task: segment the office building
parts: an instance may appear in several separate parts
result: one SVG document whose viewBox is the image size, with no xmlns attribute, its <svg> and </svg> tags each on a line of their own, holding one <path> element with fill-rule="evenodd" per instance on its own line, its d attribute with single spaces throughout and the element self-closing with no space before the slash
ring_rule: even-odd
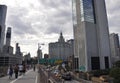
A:
<svg viewBox="0 0 120 83">
<path fill-rule="evenodd" d="M 42 52 L 40 44 L 38 44 L 37 56 L 38 60 L 41 59 L 42 59 Z"/>
<path fill-rule="evenodd" d="M 75 64 L 76 62 L 75 68 L 76 70 L 85 71 L 89 71 L 99 69 L 104 69 L 109 68 L 111 67 L 110 54 L 110 44 L 109 37 L 108 22 L 106 13 L 105 0 L 72 0 L 72 11 L 73 19 L 74 37 L 74 43 L 75 49 L 74 47 L 75 52 L 73 53 L 75 53 L 74 58 L 75 56 Z"/>
<path fill-rule="evenodd" d="M 0 50 L 1 52 L 4 44 L 5 32 L 5 22 L 6 18 L 7 6 L 3 5 L 0 5 Z"/>
<path fill-rule="evenodd" d="M 6 45 L 9 46 L 10 46 L 11 40 L 11 27 L 9 27 L 7 28 L 6 39 Z"/>
<path fill-rule="evenodd" d="M 13 54 L 13 47 L 11 45 L 11 28 L 9 27 L 7 28 L 6 37 L 6 42 L 2 49 L 2 52 L 0 54 L 0 66 L 6 66 L 18 64 L 21 64 L 23 59 L 22 58 L 22 54 L 21 52 L 21 56 L 17 56 Z"/>
<path fill-rule="evenodd" d="M 118 34 L 114 33 L 113 33 L 111 34 L 110 35 L 110 41 L 111 53 L 111 57 L 112 63 L 113 65 L 116 61 L 120 60 L 120 49 L 119 38 Z"/>
<path fill-rule="evenodd" d="M 49 54 L 50 58 L 54 59 L 58 59 L 67 60 L 67 59 L 70 55 L 71 57 L 72 55 L 71 51 L 72 53 L 71 48 L 71 43 L 70 45 L 67 41 L 66 43 L 65 40 L 61 32 L 60 34 L 60 38 L 59 36 L 58 42 L 53 43 L 49 43 Z"/>
<path fill-rule="evenodd" d="M 11 44 L 11 27 L 9 27 L 7 28 L 7 32 L 5 30 L 6 26 L 5 25 L 6 18 L 7 6 L 3 5 L 0 5 L 0 66 L 7 66 L 15 64 L 21 64 L 22 62 L 22 54 L 21 52 L 21 56 L 15 56 L 13 53 L 13 47 L 9 44 Z M 6 36 L 5 37 L 5 32 L 6 32 Z M 5 42 L 6 39 L 6 44 Z"/>
</svg>

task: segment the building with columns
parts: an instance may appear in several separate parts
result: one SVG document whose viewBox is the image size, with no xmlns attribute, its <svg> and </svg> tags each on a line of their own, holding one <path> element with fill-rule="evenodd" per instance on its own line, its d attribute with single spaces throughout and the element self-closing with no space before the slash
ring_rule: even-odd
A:
<svg viewBox="0 0 120 83">
<path fill-rule="evenodd" d="M 89 71 L 93 70 L 110 68 L 111 67 L 110 50 L 109 32 L 108 27 L 108 22 L 107 17 L 105 4 L 105 0 L 72 0 L 72 11 L 73 19 L 74 37 L 75 53 L 74 58 L 75 56 L 75 64 L 76 62 L 75 69 L 78 70 L 83 71 L 82 69 L 84 69 L 84 71 Z"/>
<path fill-rule="evenodd" d="M 53 43 L 49 43 L 49 54 L 50 58 L 54 59 L 58 59 L 67 60 L 68 57 L 73 55 L 74 54 L 70 52 L 72 52 L 71 49 L 71 44 L 67 42 L 65 42 L 65 40 L 62 34 L 62 33 L 61 31 L 60 36 L 58 40 L 58 42 Z"/>
</svg>

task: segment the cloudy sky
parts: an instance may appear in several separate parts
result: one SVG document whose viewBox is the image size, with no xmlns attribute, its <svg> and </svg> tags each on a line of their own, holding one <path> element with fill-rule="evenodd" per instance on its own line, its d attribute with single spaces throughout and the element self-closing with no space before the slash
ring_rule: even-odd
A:
<svg viewBox="0 0 120 83">
<path fill-rule="evenodd" d="M 11 44 L 14 48 L 16 42 L 18 42 L 21 48 L 21 51 L 25 53 L 26 53 L 30 52 L 32 56 L 36 56 L 36 52 L 38 47 L 38 43 L 42 44 L 43 43 L 46 45 L 42 45 L 41 48 L 43 51 L 43 53 L 48 53 L 48 43 L 50 42 L 54 42 L 58 40 L 59 34 L 62 31 L 65 38 L 65 40 L 67 40 L 73 38 L 73 34 L 71 10 L 72 6 L 71 0 L 31 0 L 0 0 L 0 4 L 5 4 L 8 6 L 6 22 L 6 26 L 8 27 L 12 27 L 12 39 Z M 120 0 L 106 0 L 107 14 L 108 14 L 109 28 L 110 33 L 117 33 L 120 35 L 120 13 L 120 4 L 119 6 Z"/>
</svg>

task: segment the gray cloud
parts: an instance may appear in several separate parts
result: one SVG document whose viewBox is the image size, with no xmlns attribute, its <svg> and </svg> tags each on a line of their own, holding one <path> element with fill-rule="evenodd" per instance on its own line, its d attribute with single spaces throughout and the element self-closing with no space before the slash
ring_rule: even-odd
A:
<svg viewBox="0 0 120 83">
<path fill-rule="evenodd" d="M 30 24 L 24 22 L 20 17 L 20 16 L 11 15 L 10 18 L 13 19 L 8 22 L 13 26 L 14 30 L 14 32 L 18 35 L 23 35 L 28 33 L 29 34 L 35 34 L 36 33 L 33 28 L 32 28 Z"/>
<path fill-rule="evenodd" d="M 47 19 L 46 20 L 47 24 L 46 28 L 48 29 L 45 30 L 45 34 L 46 34 L 50 35 L 48 34 L 59 33 L 61 31 L 63 31 L 67 29 L 67 27 L 64 27 L 67 26 L 68 23 L 71 23 L 72 25 L 72 20 L 71 22 L 72 18 L 72 15 L 71 11 L 72 13 L 70 1 L 68 0 L 56 0 L 58 1 L 50 0 L 51 1 L 47 0 L 42 1 L 40 0 L 40 4 L 41 2 L 45 11 L 46 9 L 47 13 Z M 72 26 L 70 26 L 68 27 L 72 29 Z M 70 29 L 66 30 L 69 31 L 69 30 Z"/>
<path fill-rule="evenodd" d="M 106 4 L 108 17 L 109 27 L 110 33 L 114 33 L 112 32 L 117 33 L 119 33 L 120 35 L 120 27 L 119 29 L 120 25 L 119 21 L 120 23 L 120 18 L 119 20 L 120 16 L 119 12 L 120 14 L 120 8 L 119 10 L 120 7 L 119 2 L 120 4 L 120 0 L 112 1 L 114 0 L 106 0 Z"/>
<path fill-rule="evenodd" d="M 27 6 L 20 6 L 19 3 L 15 7 L 13 6 L 8 6 L 8 10 L 7 23 L 8 26 L 12 26 L 13 28 L 13 36 L 14 40 L 21 38 L 19 41 L 20 42 L 23 44 L 27 44 L 30 43 L 30 44 L 39 42 L 47 42 L 47 43 L 58 39 L 55 38 L 58 38 L 60 31 L 62 31 L 64 35 L 65 39 L 68 38 L 73 38 L 73 34 L 72 17 L 72 2 L 71 2 L 72 0 L 37 0 L 40 2 L 38 3 L 31 3 Z M 120 0 L 106 0 L 106 4 L 108 17 L 109 27 L 110 32 L 116 32 L 120 34 L 120 18 L 120 9 L 119 11 L 120 5 L 119 6 Z M 26 34 L 30 35 L 26 37 Z M 21 39 L 23 38 L 28 38 L 26 39 Z M 17 36 L 18 38 L 14 37 Z M 52 38 L 50 37 L 53 36 Z"/>
<path fill-rule="evenodd" d="M 8 18 L 7 22 L 8 20 L 8 25 L 12 26 L 13 27 L 13 31 L 15 35 L 24 36 L 26 34 L 36 34 L 36 32 L 31 25 L 31 23 L 25 21 L 24 16 L 28 16 L 27 15 L 29 11 L 27 9 L 23 8 L 11 8 L 8 12 L 9 16 L 8 14 Z"/>
<path fill-rule="evenodd" d="M 40 4 L 44 4 L 42 5 L 45 6 L 47 8 L 56 8 L 59 9 L 57 8 L 68 6 L 69 2 L 69 0 L 55 0 L 57 1 L 53 0 L 42 0 L 44 1 L 39 0 Z M 62 5 L 61 6 L 61 4 L 62 4 Z"/>
</svg>

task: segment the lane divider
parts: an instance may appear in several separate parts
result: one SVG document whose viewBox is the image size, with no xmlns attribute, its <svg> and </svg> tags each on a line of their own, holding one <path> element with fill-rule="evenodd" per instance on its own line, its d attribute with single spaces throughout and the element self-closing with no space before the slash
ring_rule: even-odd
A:
<svg viewBox="0 0 120 83">
<path fill-rule="evenodd" d="M 24 75 L 20 76 L 16 79 L 10 82 L 10 83 L 14 83 L 15 82 L 19 79 L 23 77 L 23 76 Z M 29 71 L 25 73 L 27 74 L 31 71 L 33 70 L 29 70 Z"/>
<path fill-rule="evenodd" d="M 38 76 L 36 76 L 36 78 L 35 83 L 37 83 L 38 80 Z"/>
</svg>

